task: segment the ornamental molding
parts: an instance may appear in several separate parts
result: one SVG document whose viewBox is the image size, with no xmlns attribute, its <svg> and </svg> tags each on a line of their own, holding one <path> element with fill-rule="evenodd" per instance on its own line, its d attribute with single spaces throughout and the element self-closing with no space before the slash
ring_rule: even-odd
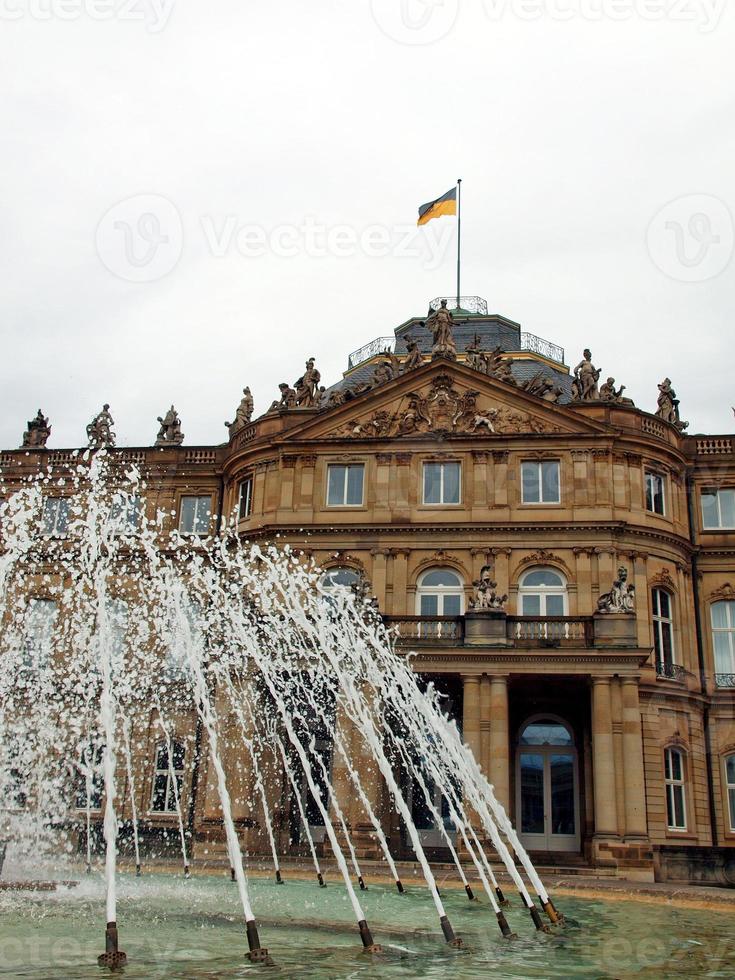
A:
<svg viewBox="0 0 735 980">
<path fill-rule="evenodd" d="M 709 602 L 724 601 L 735 601 L 735 590 L 729 582 L 727 582 L 709 594 L 708 599 Z"/>
<path fill-rule="evenodd" d="M 650 577 L 649 584 L 653 586 L 658 586 L 671 591 L 676 591 L 676 586 L 674 581 L 668 568 L 666 566 Z"/>
<path fill-rule="evenodd" d="M 518 562 L 516 574 L 519 574 L 522 569 L 530 565 L 546 565 L 555 566 L 563 570 L 568 580 L 572 578 L 571 570 L 562 558 L 552 552 L 542 548 L 523 558 Z"/>
</svg>

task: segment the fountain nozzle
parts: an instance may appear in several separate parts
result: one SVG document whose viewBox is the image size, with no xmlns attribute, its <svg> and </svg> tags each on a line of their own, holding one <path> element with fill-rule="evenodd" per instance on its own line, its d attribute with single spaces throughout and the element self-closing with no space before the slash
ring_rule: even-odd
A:
<svg viewBox="0 0 735 980">
<path fill-rule="evenodd" d="M 140 864 L 136 864 L 136 877 L 141 877 L 142 873 L 141 870 L 141 866 Z"/>
<path fill-rule="evenodd" d="M 456 936 L 450 923 L 447 916 L 443 915 L 440 919 L 440 924 L 447 944 L 455 948 L 461 948 L 464 946 L 462 939 Z"/>
<path fill-rule="evenodd" d="M 367 890 L 367 887 L 364 882 L 363 878 L 360 874 L 358 877 L 358 883 L 361 891 Z"/>
<path fill-rule="evenodd" d="M 471 901 L 475 900 L 475 896 L 471 887 L 468 882 L 465 886 L 465 890 L 468 898 Z"/>
<path fill-rule="evenodd" d="M 323 888 L 327 887 L 326 883 L 325 883 L 321 872 L 318 872 L 317 874 L 318 884 L 319 882 L 319 887 Z"/>
<path fill-rule="evenodd" d="M 399 894 L 403 894 L 405 890 L 403 885 L 400 879 L 396 879 L 396 886 L 399 893 Z"/>
<path fill-rule="evenodd" d="M 358 926 L 365 953 L 366 952 L 373 953 L 383 953 L 383 947 L 379 944 L 375 943 L 370 929 L 366 920 L 363 919 L 358 922 Z"/>
<path fill-rule="evenodd" d="M 98 965 L 101 967 L 108 967 L 112 972 L 127 964 L 127 958 L 125 952 L 119 950 L 118 945 L 118 939 L 117 922 L 107 922 L 105 934 L 105 952 L 98 957 Z"/>
<path fill-rule="evenodd" d="M 280 869 L 276 869 L 275 878 L 276 876 L 276 883 L 280 885 L 280 884 L 284 884 L 284 882 L 281 875 Z"/>
<path fill-rule="evenodd" d="M 246 929 L 249 947 L 248 957 L 251 962 L 255 962 L 262 963 L 269 966 L 275 965 L 269 954 L 268 949 L 260 946 L 259 934 L 255 920 L 248 920 L 246 923 Z"/>
</svg>

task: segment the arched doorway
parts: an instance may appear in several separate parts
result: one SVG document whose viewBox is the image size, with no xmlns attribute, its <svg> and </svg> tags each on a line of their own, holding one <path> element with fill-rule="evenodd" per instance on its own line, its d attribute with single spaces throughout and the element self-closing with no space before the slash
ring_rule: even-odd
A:
<svg viewBox="0 0 735 980">
<path fill-rule="evenodd" d="M 580 851 L 578 758 L 572 729 L 557 716 L 542 715 L 529 718 L 521 728 L 518 740 L 516 786 L 518 825 L 521 841 L 530 851 Z"/>
</svg>

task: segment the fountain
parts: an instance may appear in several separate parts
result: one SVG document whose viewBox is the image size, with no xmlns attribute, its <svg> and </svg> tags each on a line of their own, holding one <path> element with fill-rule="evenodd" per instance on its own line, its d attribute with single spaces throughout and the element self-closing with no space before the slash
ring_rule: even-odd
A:
<svg viewBox="0 0 735 980">
<path fill-rule="evenodd" d="M 438 932 L 449 949 L 462 949 L 411 812 L 405 786 L 420 794 L 442 833 L 465 896 L 477 904 L 462 858 L 468 858 L 503 937 L 515 937 L 504 910 L 508 905 L 491 863 L 497 862 L 514 884 L 537 932 L 564 924 L 504 811 L 431 685 L 423 692 L 408 660 L 397 653 L 378 613 L 351 589 L 326 587 L 308 561 L 287 549 L 244 544 L 227 521 L 212 538 L 192 537 L 165 531 L 166 514 L 148 515 L 134 531 L 118 519 L 146 495 L 140 473 L 104 449 L 80 453 L 71 470 L 44 472 L 2 502 L 3 552 L 0 558 L 0 799 L 5 839 L 18 857 L 71 855 L 82 845 L 90 871 L 93 858 L 92 810 L 103 802 L 105 937 L 99 964 L 114 970 L 127 962 L 118 940 L 119 810 L 129 796 L 136 876 L 144 888 L 136 795 L 136 730 L 150 725 L 161 737 L 160 768 L 166 807 L 175 818 L 185 882 L 195 863 L 183 810 L 172 718 L 194 717 L 206 747 L 220 805 L 231 878 L 235 883 L 250 961 L 272 963 L 256 922 L 252 886 L 233 813 L 231 781 L 222 746 L 235 730 L 241 764 L 251 778 L 253 808 L 260 812 L 277 885 L 286 885 L 268 785 L 279 779 L 296 806 L 319 887 L 327 887 L 303 796 L 318 810 L 363 949 L 374 955 L 383 951 L 367 919 L 365 879 L 335 773 L 359 802 L 399 896 L 408 895 L 363 773 L 367 765 L 378 774 L 410 843 L 438 921 Z M 44 534 L 43 501 L 51 486 L 68 501 L 68 516 L 61 536 Z M 445 801 L 462 855 L 447 831 L 435 801 L 437 791 Z M 326 758 L 315 733 L 327 731 L 335 758 Z"/>
</svg>

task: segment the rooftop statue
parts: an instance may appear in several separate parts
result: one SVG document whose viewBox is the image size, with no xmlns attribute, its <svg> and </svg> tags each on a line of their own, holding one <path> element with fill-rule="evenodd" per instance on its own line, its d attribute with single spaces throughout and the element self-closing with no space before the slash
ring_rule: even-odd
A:
<svg viewBox="0 0 735 980">
<path fill-rule="evenodd" d="M 321 377 L 320 373 L 315 367 L 315 360 L 312 356 L 305 364 L 305 372 L 295 383 L 294 387 L 295 391 L 295 400 L 296 406 L 305 408 L 314 407 L 318 401 L 317 395 L 318 387 Z"/>
<path fill-rule="evenodd" d="M 618 570 L 618 578 L 614 581 L 611 591 L 600 596 L 598 602 L 597 612 L 603 614 L 635 614 L 635 586 L 627 583 L 628 573 L 627 568 L 621 566 Z"/>
<path fill-rule="evenodd" d="M 409 335 L 405 335 L 405 340 L 407 351 L 407 356 L 402 367 L 404 373 L 414 370 L 421 366 L 423 362 L 423 357 L 418 347 L 417 341 Z"/>
<path fill-rule="evenodd" d="M 487 373 L 487 361 L 485 356 L 482 352 L 480 345 L 480 338 L 478 334 L 475 334 L 471 345 L 467 346 L 465 350 L 466 356 L 466 363 L 472 368 L 483 373 Z"/>
<path fill-rule="evenodd" d="M 604 384 L 600 386 L 599 397 L 601 401 L 617 403 L 631 401 L 628 399 L 622 399 L 622 393 L 626 390 L 625 385 L 616 390 L 615 385 L 615 378 L 609 377 Z"/>
<path fill-rule="evenodd" d="M 453 335 L 453 320 L 452 313 L 447 308 L 447 300 L 442 298 L 440 307 L 431 313 L 426 321 L 426 327 L 431 331 L 433 338 L 432 359 L 445 358 L 456 361 L 456 345 Z"/>
<path fill-rule="evenodd" d="M 574 369 L 574 380 L 572 384 L 573 396 L 573 401 L 590 401 L 599 400 L 598 382 L 602 370 L 595 368 L 591 361 L 591 352 L 588 348 L 583 351 L 583 358 Z"/>
<path fill-rule="evenodd" d="M 400 363 L 394 354 L 388 351 L 383 352 L 381 361 L 375 369 L 372 380 L 374 385 L 380 385 L 392 380 L 399 376 L 400 372 Z"/>
<path fill-rule="evenodd" d="M 688 427 L 689 423 L 680 421 L 679 406 L 680 402 L 677 398 L 670 379 L 666 377 L 663 382 L 658 385 L 659 392 L 656 415 L 665 421 L 675 425 L 681 432 Z"/>
<path fill-rule="evenodd" d="M 254 401 L 250 389 L 247 385 L 243 390 L 243 397 L 236 411 L 234 422 L 225 422 L 226 427 L 231 430 L 231 434 L 251 422 L 254 409 Z"/>
<path fill-rule="evenodd" d="M 25 448 L 41 448 L 45 447 L 51 432 L 51 428 L 49 425 L 49 419 L 43 415 L 42 411 L 39 409 L 36 417 L 27 423 L 27 430 L 23 435 L 23 441 L 22 446 Z"/>
<path fill-rule="evenodd" d="M 528 392 L 550 402 L 557 402 L 562 392 L 562 388 L 555 383 L 552 377 L 540 371 L 522 385 L 522 388 Z"/>
<path fill-rule="evenodd" d="M 296 407 L 296 390 L 284 382 L 279 384 L 280 400 L 273 402 L 270 411 L 281 409 L 290 409 Z"/>
<path fill-rule="evenodd" d="M 95 449 L 114 447 L 116 438 L 112 428 L 114 424 L 112 417 L 109 411 L 109 404 L 104 404 L 101 412 L 87 425 L 86 430 L 89 447 Z"/>
<path fill-rule="evenodd" d="M 158 417 L 158 421 L 160 426 L 155 443 L 156 446 L 181 445 L 184 439 L 184 435 L 181 429 L 181 421 L 173 405 L 166 413 L 164 417 Z"/>
<path fill-rule="evenodd" d="M 486 610 L 503 611 L 508 598 L 508 594 L 500 596 L 497 592 L 497 582 L 492 580 L 492 566 L 486 565 L 481 570 L 480 579 L 473 582 L 474 590 L 474 595 L 470 600 L 470 609 L 475 611 Z"/>
<path fill-rule="evenodd" d="M 485 363 L 485 373 L 492 377 L 509 384 L 517 385 L 511 370 L 512 358 L 506 357 L 499 344 L 491 353 L 482 355 Z"/>
</svg>

